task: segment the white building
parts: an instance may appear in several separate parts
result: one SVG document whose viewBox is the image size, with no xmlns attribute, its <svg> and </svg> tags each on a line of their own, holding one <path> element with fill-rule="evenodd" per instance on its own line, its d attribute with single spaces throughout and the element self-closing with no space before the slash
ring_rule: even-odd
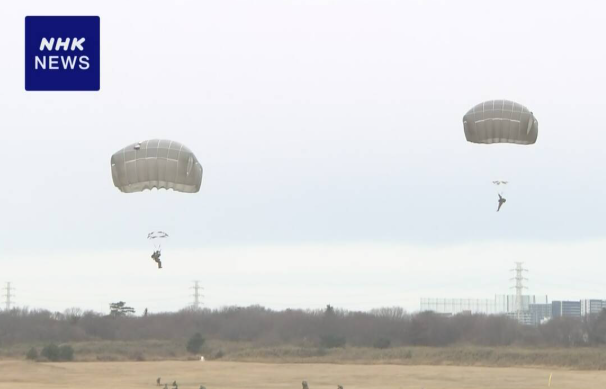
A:
<svg viewBox="0 0 606 389">
<path fill-rule="evenodd" d="M 598 314 L 604 309 L 606 309 L 606 300 L 589 299 L 581 300 L 581 316 L 588 316 L 594 314 Z"/>
</svg>

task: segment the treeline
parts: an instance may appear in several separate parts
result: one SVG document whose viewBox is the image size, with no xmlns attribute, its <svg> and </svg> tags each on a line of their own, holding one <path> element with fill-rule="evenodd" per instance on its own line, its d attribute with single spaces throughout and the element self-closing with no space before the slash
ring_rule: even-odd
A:
<svg viewBox="0 0 606 389">
<path fill-rule="evenodd" d="M 348 346 L 383 348 L 403 346 L 445 346 L 463 344 L 482 346 L 560 346 L 568 347 L 601 345 L 606 343 L 606 312 L 583 319 L 565 318 L 554 319 L 538 327 L 521 325 L 506 316 L 460 315 L 448 317 L 430 312 L 408 314 L 401 308 L 382 308 L 367 312 L 357 312 L 338 310 L 330 306 L 323 310 L 312 311 L 296 310 L 276 311 L 257 306 L 245 307 L 230 307 L 213 310 L 184 310 L 173 313 L 150 314 L 146 316 L 122 315 L 104 315 L 96 312 L 71 309 L 62 313 L 39 310 L 19 309 L 0 313 L 0 347 L 17 344 L 54 342 L 61 343 L 97 340 L 127 341 L 148 340 L 181 340 L 189 338 L 198 332 L 204 339 L 239 342 L 247 342 L 260 346 L 274 346 L 288 344 L 306 347 L 332 348 Z"/>
</svg>

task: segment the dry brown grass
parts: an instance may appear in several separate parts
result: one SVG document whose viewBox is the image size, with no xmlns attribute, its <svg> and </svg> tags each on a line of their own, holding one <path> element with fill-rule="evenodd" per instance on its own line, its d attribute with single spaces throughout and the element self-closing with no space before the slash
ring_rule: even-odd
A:
<svg viewBox="0 0 606 389">
<path fill-rule="evenodd" d="M 586 389 L 606 387 L 606 372 L 554 370 L 531 368 L 508 368 L 429 366 L 365 365 L 307 364 L 272 364 L 228 362 L 170 361 L 159 362 L 85 362 L 63 363 L 36 363 L 20 361 L 1 361 L 0 366 L 0 388 L 22 389 L 59 388 L 65 389 L 86 388 L 92 389 L 111 388 L 133 389 L 138 388 L 155 388 L 155 378 L 161 375 L 163 382 L 178 381 L 180 389 L 198 389 L 202 383 L 209 389 L 244 389 L 301 388 L 301 380 L 308 380 L 311 389 L 336 389 L 337 384 L 343 385 L 345 389 L 378 389 L 423 388 L 427 389 L 482 388 L 525 389 L 547 387 L 549 374 L 553 371 L 552 388 L 565 389 L 581 388 Z"/>
<path fill-rule="evenodd" d="M 361 364 L 436 365 L 479 366 L 490 367 L 554 367 L 581 370 L 606 370 L 606 347 L 558 348 L 502 347 L 483 347 L 462 345 L 445 347 L 396 347 L 382 350 L 373 348 L 351 347 L 328 349 L 290 345 L 267 347 L 247 342 L 228 342 L 210 340 L 200 352 L 209 360 L 214 359 L 220 351 L 222 355 L 221 361 L 271 363 L 318 363 Z M 93 341 L 69 343 L 74 348 L 76 361 L 84 362 L 157 361 L 199 359 L 185 352 L 185 341 L 147 340 L 143 341 Z M 44 344 L 22 344 L 9 347 L 0 347 L 0 359 L 14 360 L 23 358 L 30 347 L 34 346 L 40 351 Z"/>
<path fill-rule="evenodd" d="M 283 346 L 272 348 L 249 347 L 231 350 L 224 359 L 235 361 L 251 362 L 290 363 L 328 363 L 373 364 L 428 365 L 448 365 L 498 367 L 556 367 L 583 370 L 606 370 L 606 348 L 602 347 L 573 349 L 569 348 L 480 347 L 474 346 L 426 347 L 401 347 L 382 350 L 371 348 L 348 347 L 325 350 L 314 348 L 305 348 L 290 346 Z"/>
</svg>

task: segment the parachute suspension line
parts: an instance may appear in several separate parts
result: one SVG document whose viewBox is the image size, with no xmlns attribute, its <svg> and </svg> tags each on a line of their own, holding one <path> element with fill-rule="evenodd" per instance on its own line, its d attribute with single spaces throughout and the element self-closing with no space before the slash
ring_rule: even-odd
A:
<svg viewBox="0 0 606 389">
<path fill-rule="evenodd" d="M 505 193 L 508 185 L 509 181 L 500 180 L 496 180 L 491 182 L 495 185 L 497 194 L 501 196 L 504 196 Z"/>
<path fill-rule="evenodd" d="M 148 234 L 147 238 L 152 244 L 155 252 L 161 252 L 163 239 L 165 239 L 169 237 L 169 236 L 166 232 L 162 231 L 153 231 Z"/>
</svg>

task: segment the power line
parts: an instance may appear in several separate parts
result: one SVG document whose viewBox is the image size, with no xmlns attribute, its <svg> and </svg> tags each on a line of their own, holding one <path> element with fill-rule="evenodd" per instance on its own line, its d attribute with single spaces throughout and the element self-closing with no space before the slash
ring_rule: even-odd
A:
<svg viewBox="0 0 606 389">
<path fill-rule="evenodd" d="M 192 306 L 194 310 L 198 310 L 201 309 L 201 297 L 203 298 L 204 296 L 199 291 L 205 289 L 199 286 L 199 281 L 195 280 L 197 281 L 193 281 L 194 283 L 193 290 L 194 288 L 194 295 L 193 293 L 194 301 L 192 305 Z"/>
<path fill-rule="evenodd" d="M 6 282 L 6 287 L 2 290 L 6 291 L 4 295 L 5 299 L 5 309 L 6 311 L 10 311 L 14 302 L 13 299 L 15 296 L 11 293 L 16 289 L 12 287 L 11 286 L 11 282 Z"/>
</svg>

